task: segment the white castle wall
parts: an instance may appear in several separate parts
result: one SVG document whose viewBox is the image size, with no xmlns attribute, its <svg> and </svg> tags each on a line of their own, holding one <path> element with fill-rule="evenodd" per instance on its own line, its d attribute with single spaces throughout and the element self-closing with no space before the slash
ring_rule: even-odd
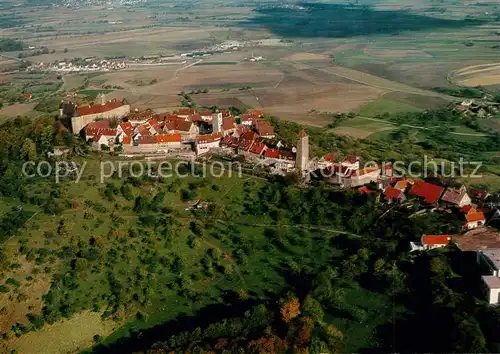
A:
<svg viewBox="0 0 500 354">
<path fill-rule="evenodd" d="M 121 118 L 126 116 L 130 114 L 130 105 L 124 105 L 114 109 L 106 112 L 86 115 L 81 116 L 73 117 L 71 121 L 72 125 L 72 129 L 74 134 L 78 134 L 86 125 L 98 119 L 102 119 Z"/>
</svg>

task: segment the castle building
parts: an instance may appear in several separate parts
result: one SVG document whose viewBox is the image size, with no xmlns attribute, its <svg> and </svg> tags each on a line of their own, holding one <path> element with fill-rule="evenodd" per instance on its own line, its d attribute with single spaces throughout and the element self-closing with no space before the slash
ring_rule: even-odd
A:
<svg viewBox="0 0 500 354">
<path fill-rule="evenodd" d="M 223 117 L 222 113 L 218 112 L 212 115 L 212 119 L 213 133 L 221 133 L 223 130 Z"/>
<path fill-rule="evenodd" d="M 309 138 L 304 129 L 298 134 L 297 149 L 296 167 L 303 178 L 307 181 L 310 179 L 310 174 L 308 169 L 309 161 Z"/>
<path fill-rule="evenodd" d="M 72 104 L 66 104 L 62 103 L 60 111 L 61 116 L 65 115 L 71 117 L 72 130 L 74 134 L 79 134 L 82 129 L 88 124 L 98 119 L 102 119 L 121 118 L 127 116 L 130 112 L 130 105 L 126 104 L 125 102 L 114 99 L 106 102 L 104 94 L 98 97 L 99 104 L 94 104 L 79 106 Z"/>
</svg>

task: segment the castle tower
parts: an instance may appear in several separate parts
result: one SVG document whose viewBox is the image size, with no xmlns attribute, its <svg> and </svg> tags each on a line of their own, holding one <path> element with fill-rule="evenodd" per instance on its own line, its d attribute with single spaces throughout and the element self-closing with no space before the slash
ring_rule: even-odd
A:
<svg viewBox="0 0 500 354">
<path fill-rule="evenodd" d="M 102 93 L 100 93 L 96 98 L 98 104 L 103 105 L 107 104 L 106 103 L 106 99 L 104 94 Z"/>
<path fill-rule="evenodd" d="M 223 122 L 222 117 L 222 113 L 218 112 L 213 114 L 212 115 L 212 127 L 213 133 L 217 133 L 222 132 L 222 126 Z"/>
<path fill-rule="evenodd" d="M 296 167 L 300 173 L 302 177 L 307 181 L 309 180 L 310 174 L 308 170 L 309 160 L 309 138 L 307 134 L 304 129 L 298 134 L 297 148 L 296 163 Z"/>
</svg>

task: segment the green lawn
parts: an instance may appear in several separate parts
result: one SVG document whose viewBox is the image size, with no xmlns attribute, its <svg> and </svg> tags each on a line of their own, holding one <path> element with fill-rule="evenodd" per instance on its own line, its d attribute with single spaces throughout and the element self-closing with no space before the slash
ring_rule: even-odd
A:
<svg viewBox="0 0 500 354">
<path fill-rule="evenodd" d="M 361 107 L 358 111 L 359 115 L 371 117 L 382 114 L 387 113 L 391 114 L 403 112 L 416 112 L 422 110 L 406 103 L 400 102 L 394 100 L 382 99 L 370 102 Z"/>
<path fill-rule="evenodd" d="M 106 90 L 102 89 L 104 90 L 83 90 L 79 91 L 79 94 L 85 95 L 90 99 L 92 100 L 96 99 L 97 96 L 102 93 L 102 94 L 106 94 L 114 91 L 112 90 Z"/>
</svg>

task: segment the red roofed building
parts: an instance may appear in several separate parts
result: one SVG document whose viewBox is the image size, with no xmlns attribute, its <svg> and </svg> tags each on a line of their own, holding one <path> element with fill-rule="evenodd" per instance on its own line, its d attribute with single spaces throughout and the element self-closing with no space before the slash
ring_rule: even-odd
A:
<svg viewBox="0 0 500 354">
<path fill-rule="evenodd" d="M 422 235 L 420 242 L 410 242 L 411 251 L 424 251 L 447 246 L 450 243 L 451 237 L 450 235 Z"/>
<path fill-rule="evenodd" d="M 275 137 L 275 133 L 274 128 L 268 121 L 262 120 L 257 120 L 255 126 L 259 136 L 266 138 L 271 138 Z"/>
<path fill-rule="evenodd" d="M 389 202 L 398 201 L 404 201 L 406 198 L 404 192 L 399 189 L 392 187 L 387 187 L 383 192 L 385 200 Z"/>
<path fill-rule="evenodd" d="M 132 142 L 132 137 L 128 135 L 124 135 L 121 141 L 121 143 L 124 145 L 130 145 Z"/>
<path fill-rule="evenodd" d="M 29 100 L 33 97 L 33 94 L 28 93 L 24 93 L 23 96 L 24 99 Z"/>
<path fill-rule="evenodd" d="M 181 145 L 181 134 L 177 133 L 173 134 L 165 134 L 157 135 L 155 136 L 156 142 L 157 144 L 164 145 L 170 145 L 168 146 L 177 145 Z"/>
<path fill-rule="evenodd" d="M 157 144 L 157 141 L 155 136 L 149 135 L 141 135 L 139 136 L 136 137 L 138 138 L 134 138 L 134 143 L 137 145 L 150 145 Z"/>
<path fill-rule="evenodd" d="M 239 142 L 238 149 L 239 152 L 248 152 L 251 148 L 254 142 L 254 140 L 251 140 L 242 138 Z"/>
<path fill-rule="evenodd" d="M 244 114 L 240 116 L 240 120 L 241 124 L 249 127 L 255 125 L 259 117 L 254 116 L 250 114 Z"/>
<path fill-rule="evenodd" d="M 134 129 L 131 123 L 129 122 L 124 122 L 120 124 L 119 124 L 117 128 L 117 129 L 119 133 L 123 133 L 126 135 L 132 135 Z"/>
<path fill-rule="evenodd" d="M 222 128 L 224 135 L 232 134 L 236 133 L 237 128 L 236 119 L 233 117 L 227 117 L 222 119 Z"/>
<path fill-rule="evenodd" d="M 485 225 L 486 221 L 486 218 L 483 212 L 480 212 L 473 208 L 469 210 L 469 211 L 465 216 L 466 222 L 464 226 L 464 228 L 468 229 L 469 230 Z"/>
<path fill-rule="evenodd" d="M 460 188 L 447 188 L 446 192 L 444 193 L 442 197 L 442 201 L 451 204 L 460 208 L 471 203 L 471 199 L 467 193 L 466 187 L 462 185 Z"/>
<path fill-rule="evenodd" d="M 160 120 L 166 121 L 177 120 L 186 121 L 190 119 L 182 117 L 181 117 L 177 115 L 173 114 L 166 112 L 168 113 L 162 113 L 157 115 L 157 119 Z"/>
<path fill-rule="evenodd" d="M 260 142 L 255 141 L 250 150 L 250 152 L 254 154 L 261 155 L 266 149 L 267 148 L 265 144 Z"/>
<path fill-rule="evenodd" d="M 421 239 L 421 241 L 422 245 L 428 249 L 443 247 L 449 244 L 449 242 L 451 239 L 450 235 L 423 235 Z"/>
<path fill-rule="evenodd" d="M 359 188 L 358 187 L 358 191 L 363 194 L 371 194 L 375 193 L 374 191 L 369 189 L 369 188 L 365 186 L 363 186 Z"/>
<path fill-rule="evenodd" d="M 280 155 L 280 151 L 277 149 L 269 148 L 265 150 L 264 155 L 266 158 L 275 159 L 279 159 Z"/>
<path fill-rule="evenodd" d="M 199 128 L 191 121 L 172 120 L 170 121 L 166 121 L 163 130 L 169 134 L 180 133 L 182 136 L 183 140 L 190 140 L 195 139 L 199 132 Z"/>
<path fill-rule="evenodd" d="M 219 147 L 222 139 L 223 137 L 222 133 L 213 133 L 215 134 L 202 135 L 198 135 L 196 138 L 196 151 L 198 155 L 200 155 L 209 152 L 210 150 L 211 149 Z"/>
<path fill-rule="evenodd" d="M 204 120 L 200 114 L 195 114 L 191 115 L 187 118 L 189 121 L 196 122 L 203 122 Z"/>
<path fill-rule="evenodd" d="M 185 118 L 187 118 L 192 115 L 196 114 L 196 110 L 192 108 L 181 108 L 174 112 L 174 113 L 180 117 Z"/>
<path fill-rule="evenodd" d="M 364 185 L 373 182 L 377 182 L 380 176 L 380 170 L 378 166 L 373 166 L 358 170 L 355 170 L 351 176 L 350 180 L 346 180 L 345 185 L 348 187 L 354 187 Z"/>
<path fill-rule="evenodd" d="M 228 147 L 237 148 L 239 141 L 237 137 L 230 135 L 228 135 L 224 137 L 222 141 L 222 145 Z"/>
<path fill-rule="evenodd" d="M 416 196 L 423 199 L 426 203 L 431 204 L 436 204 L 440 198 L 444 190 L 444 188 L 440 186 L 435 185 L 422 181 L 416 181 L 410 190 L 409 194 Z"/>
<path fill-rule="evenodd" d="M 120 118 L 127 116 L 130 112 L 130 106 L 118 100 L 114 99 L 106 102 L 103 98 L 101 104 L 96 104 L 84 105 L 76 107 L 71 119 L 73 133 L 78 134 L 86 125 L 99 118 L 103 119 Z"/>
<path fill-rule="evenodd" d="M 360 169 L 359 168 L 359 158 L 354 155 L 350 155 L 346 157 L 341 163 L 342 166 L 348 167 L 354 170 Z"/>
</svg>

